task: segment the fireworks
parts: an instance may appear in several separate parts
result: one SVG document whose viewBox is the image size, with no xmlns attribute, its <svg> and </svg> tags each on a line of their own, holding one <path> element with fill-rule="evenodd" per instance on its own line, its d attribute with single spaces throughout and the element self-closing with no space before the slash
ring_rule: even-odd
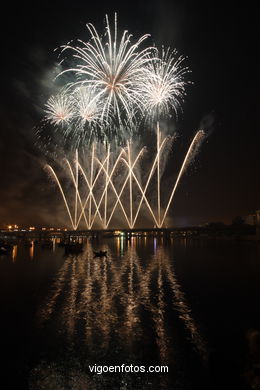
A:
<svg viewBox="0 0 260 390">
<path fill-rule="evenodd" d="M 122 139 L 130 138 L 143 122 L 143 117 L 158 118 L 159 114 L 168 114 L 172 108 L 176 114 L 185 94 L 185 83 L 183 77 L 188 68 L 182 68 L 183 57 L 178 57 L 176 51 L 162 50 L 160 59 L 156 48 L 150 46 L 142 48 L 149 35 L 143 35 L 135 43 L 131 42 L 133 36 L 126 31 L 120 36 L 117 25 L 117 15 L 115 14 L 114 25 L 111 30 L 108 17 L 106 16 L 105 34 L 101 36 L 92 24 L 87 24 L 87 28 L 90 35 L 89 41 L 78 40 L 76 45 L 69 44 L 62 46 L 60 55 L 64 57 L 68 53 L 76 64 L 61 71 L 57 77 L 61 80 L 64 75 L 69 75 L 73 79 L 66 82 L 59 94 L 50 98 L 46 105 L 46 120 L 56 125 L 62 125 L 64 138 L 72 134 L 72 139 L 77 147 L 82 139 L 84 143 L 93 142 L 93 136 L 100 139 L 117 139 L 119 144 Z"/>
<path fill-rule="evenodd" d="M 62 126 L 66 124 L 69 124 L 71 120 L 74 115 L 73 104 L 73 102 L 70 95 L 68 95 L 63 91 L 58 94 L 58 95 L 50 97 L 50 98 L 46 104 L 46 120 L 55 125 L 60 125 Z"/>
<path fill-rule="evenodd" d="M 94 89 L 89 86 L 85 87 L 83 86 L 76 89 L 73 94 L 74 104 L 74 116 L 75 120 L 72 128 L 73 132 L 72 136 L 75 145 L 80 145 L 81 140 L 83 144 L 87 143 L 91 143 L 95 138 L 100 138 L 101 122 L 103 127 L 109 126 L 110 115 L 106 120 L 101 120 L 103 109 L 103 102 L 99 99 L 98 99 Z"/>
<path fill-rule="evenodd" d="M 65 204 L 72 228 L 76 230 L 83 218 L 87 229 L 92 229 L 95 223 L 101 225 L 104 229 L 108 228 L 114 215 L 116 210 L 122 212 L 127 226 L 131 229 L 135 227 L 141 208 L 146 207 L 153 225 L 159 228 L 163 226 L 171 203 L 174 197 L 178 184 L 180 180 L 195 154 L 205 135 L 203 131 L 199 130 L 195 135 L 189 147 L 174 185 L 170 193 L 162 214 L 160 205 L 157 211 L 157 216 L 153 206 L 154 196 L 154 191 L 151 190 L 152 183 L 152 179 L 160 162 L 162 155 L 165 151 L 166 144 L 170 142 L 170 137 L 164 137 L 160 142 L 158 151 L 151 166 L 147 171 L 147 178 L 143 185 L 139 177 L 137 167 L 143 153 L 143 148 L 134 156 L 131 144 L 128 142 L 126 148 L 122 148 L 120 152 L 113 162 L 111 158 L 110 145 L 103 159 L 98 158 L 96 153 L 94 145 L 87 165 L 90 166 L 90 172 L 87 172 L 78 161 L 78 155 L 76 151 L 75 165 L 74 169 L 67 159 L 65 160 L 73 185 L 72 191 L 75 195 L 71 204 L 71 197 L 66 195 L 59 179 L 52 167 L 48 165 L 47 167 L 58 186 Z M 79 182 L 81 176 L 85 185 L 84 189 L 80 191 Z M 161 193 L 160 182 L 158 182 L 159 188 L 157 196 Z M 123 179 L 118 181 L 117 176 Z M 118 176 L 114 173 L 117 171 Z M 148 193 L 150 193 L 150 200 Z"/>
<path fill-rule="evenodd" d="M 96 98 L 95 91 L 89 87 L 82 87 L 78 89 L 74 95 L 75 101 L 75 111 L 81 124 L 81 126 L 85 126 L 86 122 L 90 125 L 98 125 L 102 112 L 102 106 L 101 101 Z"/>
<path fill-rule="evenodd" d="M 92 24 L 86 24 L 90 35 L 90 39 L 87 43 L 79 40 L 77 45 L 73 46 L 69 44 L 62 47 L 62 54 L 68 51 L 72 53 L 72 57 L 77 61 L 76 67 L 66 69 L 59 74 L 58 78 L 68 72 L 75 75 L 76 80 L 67 84 L 66 88 L 70 94 L 75 95 L 75 89 L 85 87 L 85 92 L 90 91 L 92 96 L 90 100 L 85 94 L 84 101 L 93 100 L 95 105 L 99 107 L 98 124 L 104 128 L 115 125 L 121 126 L 125 123 L 129 125 L 134 123 L 137 107 L 142 107 L 142 95 L 140 90 L 136 87 L 141 81 L 144 66 L 149 59 L 152 48 L 146 48 L 139 50 L 140 45 L 149 35 L 144 35 L 134 44 L 131 43 L 131 35 L 125 30 L 119 39 L 117 28 L 117 17 L 115 14 L 114 31 L 111 31 L 108 17 L 106 15 L 106 21 L 105 36 L 100 36 Z"/>
<path fill-rule="evenodd" d="M 183 103 L 186 85 L 185 76 L 189 71 L 184 65 L 184 57 L 178 55 L 176 50 L 164 49 L 159 50 L 152 46 L 143 47 L 149 35 L 143 35 L 132 44 L 132 35 L 125 30 L 120 36 L 117 25 L 116 13 L 112 30 L 107 15 L 104 35 L 100 35 L 91 23 L 86 25 L 91 38 L 86 42 L 78 40 L 76 46 L 70 43 L 61 47 L 61 53 L 63 66 L 71 59 L 74 65 L 63 69 L 57 76 L 60 83 L 65 80 L 60 92 L 49 99 L 45 107 L 46 115 L 45 120 L 61 130 L 63 140 L 76 149 L 87 144 L 92 144 L 91 161 L 87 162 L 90 169 L 90 177 L 78 161 L 78 151 L 76 155 L 75 172 L 67 159 L 66 163 L 72 179 L 75 205 L 70 209 L 68 199 L 54 170 L 49 167 L 51 173 L 57 183 L 64 201 L 73 229 L 77 229 L 83 217 L 88 230 L 92 228 L 93 224 L 97 222 L 105 228 L 109 226 L 115 211 L 119 208 L 125 219 L 127 226 L 132 229 L 135 225 L 141 208 L 146 207 L 154 225 L 161 228 L 165 222 L 166 217 L 180 179 L 193 156 L 204 135 L 203 131 L 197 132 L 189 148 L 167 202 L 162 211 L 161 188 L 161 180 L 162 174 L 161 157 L 168 138 L 161 135 L 159 121 L 173 113 L 176 117 Z M 143 187 L 135 168 L 142 153 L 142 148 L 135 159 L 133 158 L 130 139 L 142 128 L 156 121 L 157 135 L 157 152 L 146 182 Z M 95 151 L 97 141 L 106 141 L 105 160 L 98 158 Z M 113 164 L 110 157 L 112 145 L 110 141 L 117 146 L 123 143 L 127 145 L 126 149 L 122 148 Z M 157 200 L 157 211 L 147 193 L 153 183 L 157 182 L 156 196 Z M 85 195 L 79 192 L 79 177 L 84 179 L 86 186 Z M 122 179 L 115 185 L 115 171 Z M 123 202 L 127 197 L 127 205 Z M 68 58 L 64 58 L 68 53 Z"/>
<path fill-rule="evenodd" d="M 169 114 L 172 108 L 176 115 L 185 95 L 185 86 L 186 84 L 183 76 L 188 72 L 187 68 L 181 66 L 184 59 L 182 56 L 178 56 L 176 51 L 171 52 L 169 48 L 165 51 L 162 47 L 162 54 L 161 59 L 158 55 L 158 52 L 154 52 L 152 56 L 144 69 L 144 74 L 142 78 L 142 82 L 139 86 L 140 92 L 142 94 L 145 107 L 145 111 L 148 118 L 157 119 L 162 115 L 166 115 Z"/>
</svg>

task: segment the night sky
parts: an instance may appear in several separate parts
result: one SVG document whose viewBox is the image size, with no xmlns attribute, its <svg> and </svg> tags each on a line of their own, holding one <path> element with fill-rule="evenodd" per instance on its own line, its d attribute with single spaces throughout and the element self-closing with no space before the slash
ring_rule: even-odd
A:
<svg viewBox="0 0 260 390">
<path fill-rule="evenodd" d="M 174 175 L 174 165 L 179 156 L 187 147 L 195 132 L 203 123 L 207 128 L 208 136 L 194 162 L 181 181 L 171 211 L 174 225 L 192 225 L 215 221 L 231 222 L 235 216 L 251 214 L 260 207 L 259 152 L 259 127 L 257 83 L 259 77 L 257 11 L 253 6 L 253 2 L 207 2 L 154 0 L 146 1 L 142 0 L 129 2 L 105 1 L 92 2 L 75 0 L 74 2 L 35 2 L 33 6 L 25 2 L 15 5 L 10 2 L 2 13 L 1 54 L 1 79 L 0 176 L 1 180 L 0 201 L 0 225 L 12 223 L 27 225 L 54 225 L 65 224 L 66 216 L 58 190 L 51 184 L 43 168 L 46 158 L 36 144 L 34 127 L 38 125 L 43 115 L 42 108 L 52 91 L 53 82 L 51 76 L 57 58 L 54 49 L 70 40 L 80 38 L 86 41 L 89 36 L 85 26 L 87 22 L 93 23 L 99 32 L 103 31 L 105 13 L 109 14 L 112 20 L 114 12 L 118 13 L 119 30 L 127 29 L 136 39 L 147 32 L 151 34 L 150 44 L 176 47 L 179 53 L 188 57 L 186 63 L 192 71 L 191 78 L 194 84 L 189 86 L 183 112 L 175 125 L 179 135 L 176 156 L 172 151 L 165 173 L 164 181 Z"/>
</svg>

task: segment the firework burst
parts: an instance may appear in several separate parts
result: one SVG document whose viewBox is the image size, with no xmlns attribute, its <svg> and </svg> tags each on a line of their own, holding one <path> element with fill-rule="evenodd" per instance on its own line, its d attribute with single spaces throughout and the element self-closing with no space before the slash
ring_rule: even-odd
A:
<svg viewBox="0 0 260 390">
<path fill-rule="evenodd" d="M 170 115 L 171 110 L 173 110 L 176 116 L 185 96 L 185 86 L 184 75 L 188 72 L 188 68 L 182 66 L 184 59 L 184 57 L 178 55 L 176 51 L 171 51 L 169 47 L 166 51 L 162 47 L 162 54 L 160 58 L 157 52 L 152 53 L 152 56 L 144 69 L 143 68 L 144 73 L 141 84 L 139 84 L 140 93 L 142 94 L 145 110 L 147 118 L 158 119 L 162 116 Z"/>
<path fill-rule="evenodd" d="M 52 167 L 47 166 L 61 192 L 73 229 L 77 229 L 83 217 L 87 228 L 91 229 L 96 220 L 106 229 L 109 225 L 115 211 L 119 208 L 123 215 L 130 230 L 135 226 L 140 210 L 146 206 L 152 218 L 153 224 L 160 228 L 164 225 L 167 214 L 180 180 L 202 141 L 205 133 L 201 130 L 197 132 L 190 145 L 166 205 L 161 185 L 166 153 L 170 138 L 162 135 L 160 128 L 160 120 L 173 115 L 177 117 L 185 96 L 186 81 L 184 76 L 190 71 L 183 65 L 184 57 L 178 55 L 177 50 L 159 50 L 154 47 L 141 47 L 149 35 L 144 35 L 133 44 L 131 43 L 132 37 L 126 30 L 120 35 L 117 27 L 117 15 L 115 14 L 114 25 L 111 30 L 108 17 L 106 16 L 105 34 L 101 36 L 92 24 L 86 24 L 91 37 L 88 42 L 78 40 L 76 46 L 70 43 L 61 47 L 63 67 L 67 62 L 64 57 L 69 53 L 68 60 L 72 59 L 75 65 L 66 67 L 56 76 L 64 83 L 60 93 L 50 98 L 45 106 L 45 121 L 61 128 L 58 140 L 63 140 L 65 145 L 76 149 L 81 146 L 92 144 L 92 151 L 89 157 L 87 171 L 85 172 L 78 160 L 78 151 L 76 150 L 75 168 L 66 160 L 72 182 L 74 194 L 74 206 L 70 209 L 68 200 L 57 176 Z M 142 148 L 134 159 L 131 137 L 137 139 L 140 128 L 147 126 L 148 122 L 156 122 L 157 136 L 156 154 L 146 181 L 143 185 L 138 173 L 138 162 L 143 153 Z M 110 151 L 126 144 L 126 148 L 122 147 L 113 162 Z M 102 143 L 105 151 L 104 155 L 96 150 Z M 156 192 L 157 208 L 154 207 L 154 192 Z M 155 182 L 157 186 L 156 191 L 151 190 Z M 153 199 L 149 199 L 149 192 L 153 193 Z"/>
<path fill-rule="evenodd" d="M 64 126 L 65 124 L 68 125 L 74 116 L 73 101 L 70 94 L 68 94 L 64 91 L 61 91 L 60 93 L 55 96 L 51 96 L 47 102 L 46 105 L 45 109 L 46 115 L 46 120 L 52 124 Z"/>
<path fill-rule="evenodd" d="M 77 141 L 74 143 L 79 145 L 82 140 L 85 143 L 91 143 L 94 137 L 100 138 L 100 134 L 102 131 L 102 127 L 109 126 L 110 113 L 107 120 L 101 120 L 103 110 L 104 102 L 100 99 L 98 99 L 95 90 L 89 86 L 85 87 L 83 86 L 76 89 L 73 94 L 74 104 L 74 114 L 75 120 L 71 129 L 72 134 L 73 132 L 73 138 Z"/>
<path fill-rule="evenodd" d="M 108 16 L 106 16 L 106 25 L 104 37 L 100 36 L 92 24 L 86 24 L 90 34 L 90 39 L 87 43 L 79 40 L 77 46 L 67 45 L 63 46 L 62 52 L 70 50 L 78 63 L 74 68 L 67 69 L 60 73 L 59 77 L 68 72 L 73 72 L 76 76 L 76 81 L 69 84 L 68 88 L 75 89 L 78 85 L 89 86 L 95 90 L 98 98 L 104 102 L 102 111 L 101 120 L 108 121 L 112 110 L 114 120 L 121 125 L 125 121 L 133 123 L 136 111 L 136 106 L 141 104 L 142 98 L 141 91 L 136 86 L 141 80 L 143 73 L 143 68 L 148 61 L 152 50 L 150 47 L 140 50 L 139 49 L 142 43 L 149 35 L 144 35 L 134 44 L 131 43 L 131 35 L 125 30 L 120 38 L 118 35 L 117 24 L 117 16 L 115 13 L 114 28 L 111 32 Z"/>
<path fill-rule="evenodd" d="M 96 98 L 95 91 L 89 87 L 83 87 L 76 90 L 74 94 L 75 104 L 75 114 L 79 120 L 83 127 L 87 122 L 89 125 L 99 125 L 100 117 L 103 109 L 102 106 L 102 102 Z"/>
<path fill-rule="evenodd" d="M 114 26 L 110 28 L 108 16 L 106 16 L 105 32 L 102 37 L 91 23 L 86 25 L 91 38 L 86 42 L 78 40 L 76 45 L 70 43 L 61 47 L 61 54 L 63 66 L 72 59 L 75 63 L 74 67 L 68 66 L 58 74 L 59 81 L 64 81 L 63 88 L 59 94 L 50 98 L 46 105 L 46 121 L 57 126 L 61 127 L 61 135 L 72 146 L 77 148 L 81 144 L 90 144 L 94 140 L 113 142 L 120 145 L 130 138 L 137 135 L 144 118 L 158 121 L 163 117 L 174 112 L 176 116 L 185 95 L 185 85 L 184 76 L 189 70 L 183 66 L 183 58 L 170 49 L 158 51 L 155 47 L 140 47 L 149 35 L 143 35 L 135 43 L 131 42 L 133 36 L 125 30 L 122 34 L 118 34 L 117 17 L 115 13 Z"/>
</svg>

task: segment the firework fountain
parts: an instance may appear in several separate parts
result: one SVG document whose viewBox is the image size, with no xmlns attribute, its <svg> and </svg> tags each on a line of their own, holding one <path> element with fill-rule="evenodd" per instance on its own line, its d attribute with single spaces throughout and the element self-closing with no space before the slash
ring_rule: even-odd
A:
<svg viewBox="0 0 260 390">
<path fill-rule="evenodd" d="M 159 228 L 163 227 L 180 179 L 203 139 L 204 133 L 202 129 L 196 133 L 187 152 L 163 211 L 161 203 L 161 159 L 167 143 L 173 137 L 161 135 L 160 121 L 170 116 L 172 112 L 177 115 L 185 96 L 185 85 L 184 76 L 188 73 L 188 69 L 182 66 L 184 58 L 169 49 L 160 51 L 154 47 L 141 48 L 149 35 L 144 35 L 135 44 L 130 43 L 132 36 L 125 30 L 120 38 L 117 28 L 117 16 L 115 15 L 114 29 L 110 28 L 109 20 L 106 15 L 105 36 L 100 36 L 92 24 L 86 25 L 91 36 L 88 42 L 78 41 L 76 45 L 70 43 L 62 47 L 60 54 L 63 58 L 63 64 L 67 64 L 64 56 L 71 53 L 75 66 L 69 66 L 58 74 L 58 78 L 71 76 L 74 80 L 65 83 L 57 95 L 51 97 L 46 104 L 45 110 L 46 115 L 44 120 L 58 129 L 65 140 L 69 137 L 76 152 L 73 164 L 66 157 L 65 165 L 68 170 L 74 194 L 73 204 L 71 204 L 71 196 L 66 195 L 61 182 L 51 165 L 46 166 L 59 188 L 73 229 L 77 229 L 83 220 L 87 229 L 92 229 L 95 222 L 106 229 L 111 225 L 111 221 L 116 211 L 122 212 L 127 227 L 131 229 L 135 227 L 141 209 L 146 208 L 153 225 Z M 139 148 L 139 152 L 134 151 L 132 140 L 137 138 L 139 130 L 146 127 L 156 128 L 156 154 L 146 177 L 139 178 L 137 170 L 141 163 L 145 148 Z M 78 154 L 78 148 L 87 146 L 91 150 L 87 158 L 88 169 L 84 169 Z M 157 180 L 157 211 L 153 205 L 153 200 L 149 195 L 149 190 L 152 185 L 153 177 Z M 105 151 L 101 157 L 96 151 L 101 143 Z M 116 151 L 112 153 L 113 144 Z"/>
</svg>

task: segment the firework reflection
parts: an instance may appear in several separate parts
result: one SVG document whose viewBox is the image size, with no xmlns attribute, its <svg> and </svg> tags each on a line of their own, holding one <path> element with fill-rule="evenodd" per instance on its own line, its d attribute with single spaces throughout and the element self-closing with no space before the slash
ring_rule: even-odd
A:
<svg viewBox="0 0 260 390">
<path fill-rule="evenodd" d="M 76 256 L 68 256 L 60 271 L 49 296 L 39 312 L 39 319 L 43 327 L 47 324 L 58 328 L 56 334 L 62 334 L 69 348 L 73 350 L 83 343 L 88 354 L 108 353 L 115 338 L 120 347 L 126 350 L 128 354 L 133 355 L 145 336 L 147 330 L 153 334 L 157 347 L 157 356 L 165 365 L 172 357 L 172 337 L 166 313 L 171 310 L 177 313 L 178 320 L 188 332 L 189 342 L 193 343 L 200 356 L 205 358 L 205 345 L 196 325 L 180 285 L 177 280 L 169 253 L 163 247 L 159 246 L 154 254 L 144 263 L 140 261 L 136 247 L 129 242 L 122 254 L 118 257 L 114 257 L 109 247 L 103 246 L 103 250 L 108 250 L 108 257 L 104 257 L 97 260 L 93 258 L 93 249 L 89 240 L 82 255 Z M 149 320 L 147 325 L 143 321 L 144 313 Z"/>
</svg>

